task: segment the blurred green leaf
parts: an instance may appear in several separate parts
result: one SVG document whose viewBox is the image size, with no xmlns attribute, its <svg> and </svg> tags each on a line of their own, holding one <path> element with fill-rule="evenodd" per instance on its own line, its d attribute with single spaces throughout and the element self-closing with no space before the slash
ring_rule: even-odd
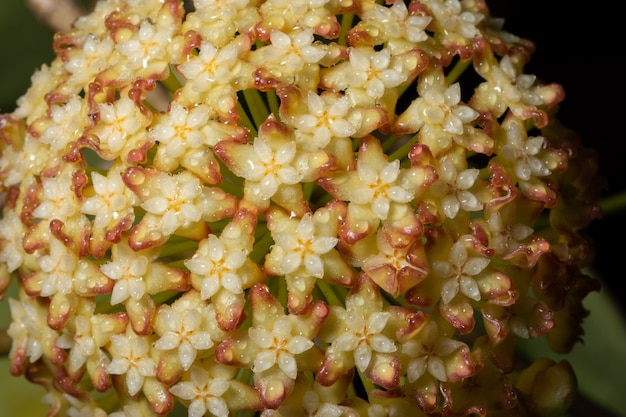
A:
<svg viewBox="0 0 626 417">
<path fill-rule="evenodd" d="M 26 5 L 24 0 L 1 0 L 0 5 L 0 54 L 3 65 L 0 65 L 0 112 L 12 111 L 15 106 L 15 102 L 26 90 L 30 84 L 30 79 L 34 71 L 44 63 L 49 63 L 54 57 L 52 46 L 52 32 L 40 24 Z"/>
</svg>

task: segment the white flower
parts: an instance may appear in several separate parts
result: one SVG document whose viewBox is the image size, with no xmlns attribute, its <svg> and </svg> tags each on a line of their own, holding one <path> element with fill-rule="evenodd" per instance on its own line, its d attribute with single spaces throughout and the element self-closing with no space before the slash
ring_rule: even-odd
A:
<svg viewBox="0 0 626 417">
<path fill-rule="evenodd" d="M 238 51 L 235 43 L 229 44 L 221 48 L 219 48 L 207 41 L 203 41 L 200 47 L 200 53 L 196 56 L 190 56 L 188 60 L 177 67 L 180 72 L 188 79 L 186 86 L 197 92 L 203 92 L 208 91 L 212 88 L 229 83 L 233 73 L 232 69 L 238 58 Z"/>
<path fill-rule="evenodd" d="M 130 143 L 129 138 L 139 133 L 141 129 L 145 128 L 147 123 L 144 116 L 133 100 L 125 95 L 113 103 L 98 103 L 98 109 L 100 117 L 99 122 L 92 131 L 99 139 L 99 147 L 104 151 L 108 152 L 114 157 L 120 156 L 126 145 Z"/>
<path fill-rule="evenodd" d="M 410 383 L 414 382 L 427 372 L 440 381 L 447 381 L 447 377 L 446 364 L 442 358 L 452 353 L 465 345 L 461 342 L 441 335 L 435 322 L 430 322 L 419 332 L 419 338 L 412 339 L 402 345 L 401 351 L 410 358 L 407 368 L 407 378 Z"/>
<path fill-rule="evenodd" d="M 130 297 L 135 300 L 139 300 L 145 295 L 147 287 L 146 278 L 148 271 L 150 260 L 145 256 L 141 255 L 134 251 L 125 243 L 120 243 L 113 246 L 112 251 L 111 260 L 100 267 L 101 271 L 106 275 L 115 281 L 110 301 L 113 306 L 123 302 Z"/>
<path fill-rule="evenodd" d="M 389 353 L 394 352 L 398 349 L 394 342 L 382 333 L 390 317 L 390 312 L 373 312 L 366 319 L 361 312 L 351 309 L 346 312 L 345 325 L 346 323 L 346 331 L 333 342 L 332 349 L 349 352 L 353 350 L 355 363 L 359 370 L 365 371 L 370 363 L 373 352 Z"/>
<path fill-rule="evenodd" d="M 43 197 L 41 203 L 37 206 L 33 212 L 34 217 L 42 219 L 58 219 L 64 221 L 75 214 L 80 206 L 75 193 L 73 191 L 74 186 L 72 182 L 72 176 L 65 171 L 53 177 L 42 177 L 41 181 L 43 190 Z"/>
<path fill-rule="evenodd" d="M 5 211 L 0 221 L 0 263 L 6 264 L 8 273 L 15 271 L 22 263 L 25 253 L 23 246 L 23 237 L 26 233 L 26 229 L 19 216 L 17 211 Z"/>
<path fill-rule="evenodd" d="M 491 236 L 490 239 L 491 247 L 493 247 L 497 255 L 505 255 L 518 248 L 521 244 L 520 242 L 531 236 L 535 230 L 526 224 L 518 223 L 509 224 L 503 219 L 504 215 L 499 211 L 494 211 L 489 217 L 487 222 Z M 512 217 L 506 217 L 510 219 Z"/>
<path fill-rule="evenodd" d="M 443 278 L 444 280 L 441 290 L 441 297 L 444 304 L 448 304 L 459 292 L 471 299 L 478 302 L 481 298 L 480 291 L 474 277 L 482 272 L 490 264 L 490 259 L 480 256 L 469 257 L 465 243 L 460 239 L 455 242 L 450 250 L 449 260 L 445 261 L 436 261 L 433 265 L 433 271 Z"/>
<path fill-rule="evenodd" d="M 56 345 L 61 348 L 70 350 L 68 361 L 68 370 L 73 373 L 79 370 L 85 363 L 89 357 L 96 353 L 96 344 L 91 332 L 91 323 L 89 319 L 81 315 L 74 316 L 73 324 L 74 328 L 73 333 L 66 331 L 57 339 Z"/>
<path fill-rule="evenodd" d="M 93 223 L 95 228 L 106 228 L 115 224 L 129 215 L 134 217 L 133 206 L 138 205 L 139 201 L 135 194 L 130 191 L 125 185 L 122 180 L 120 171 L 111 167 L 107 173 L 106 177 L 95 171 L 92 172 L 92 181 L 95 194 L 85 199 L 82 204 L 81 209 L 83 213 L 95 216 Z"/>
<path fill-rule="evenodd" d="M 165 154 L 170 158 L 177 158 L 184 154 L 188 149 L 196 149 L 204 145 L 205 140 L 209 140 L 212 138 L 207 138 L 202 128 L 205 126 L 209 119 L 210 111 L 209 107 L 205 105 L 199 105 L 189 109 L 185 107 L 177 101 L 173 101 L 167 114 L 159 118 L 157 123 L 155 123 L 150 132 L 151 137 L 160 143 L 160 147 L 165 147 Z"/>
<path fill-rule="evenodd" d="M 44 297 L 50 296 L 58 292 L 62 294 L 69 294 L 73 291 L 76 271 L 81 263 L 86 261 L 81 260 L 60 241 L 54 237 L 50 242 L 49 254 L 40 257 L 37 261 L 42 273 L 41 291 L 40 295 Z"/>
<path fill-rule="evenodd" d="M 300 132 L 312 134 L 315 144 L 319 148 L 323 148 L 330 142 L 331 138 L 342 138 L 349 137 L 357 131 L 357 128 L 346 119 L 348 112 L 352 106 L 350 99 L 346 96 L 337 97 L 333 95 L 328 94 L 321 96 L 310 90 L 306 97 L 308 113 L 294 117 L 293 124 Z"/>
<path fill-rule="evenodd" d="M 66 412 L 67 417 L 83 417 L 87 416 L 92 417 L 107 417 L 108 415 L 106 412 L 96 405 L 94 398 L 90 395 L 85 395 L 80 397 L 71 395 L 63 392 L 63 398 L 71 405 Z"/>
<path fill-rule="evenodd" d="M 25 344 L 26 350 L 26 355 L 31 363 L 35 363 L 43 354 L 44 349 L 43 342 L 47 332 L 52 332 L 45 322 L 45 316 L 40 315 L 34 299 L 29 299 L 25 301 L 19 301 L 13 298 L 8 298 L 11 318 L 12 320 L 7 331 L 7 335 L 17 342 Z M 26 342 L 22 342 L 25 338 Z"/>
<path fill-rule="evenodd" d="M 391 39 L 405 39 L 412 43 L 417 43 L 425 41 L 428 37 L 425 30 L 433 18 L 429 16 L 413 15 L 409 15 L 405 2 L 395 1 L 390 8 L 377 3 L 374 3 L 372 8 L 363 13 L 363 21 L 373 20 L 373 22 L 380 23 L 387 37 Z"/>
<path fill-rule="evenodd" d="M 131 69 L 146 69 L 151 62 L 156 61 L 161 61 L 165 63 L 167 59 L 167 47 L 171 40 L 171 30 L 160 30 L 148 20 L 144 20 L 132 37 L 124 40 L 116 45 L 116 49 L 122 54 L 128 58 L 125 62 L 130 64 Z"/>
<path fill-rule="evenodd" d="M 248 333 L 253 343 L 262 349 L 255 357 L 252 369 L 255 373 L 260 373 L 269 369 L 275 365 L 290 378 L 295 379 L 297 375 L 297 364 L 295 359 L 295 355 L 302 353 L 313 347 L 314 342 L 305 337 L 292 334 L 292 326 L 289 316 L 282 316 L 275 321 L 273 328 L 271 332 L 259 327 L 253 327 L 249 328 Z"/>
<path fill-rule="evenodd" d="M 451 36 L 457 34 L 467 39 L 471 39 L 481 34 L 476 25 L 485 17 L 481 14 L 461 10 L 463 9 L 462 2 L 458 0 L 424 0 L 421 2 L 428 7 L 435 19 L 442 27 L 441 31 L 444 35 Z"/>
<path fill-rule="evenodd" d="M 382 97 L 385 91 L 390 88 L 396 87 L 406 80 L 406 75 L 390 67 L 391 61 L 391 53 L 387 48 L 380 51 L 365 51 L 355 48 L 350 48 L 349 54 L 350 62 L 353 72 L 347 81 L 350 87 L 357 87 L 364 88 L 368 96 L 375 99 Z"/>
<path fill-rule="evenodd" d="M 378 219 L 383 220 L 387 219 L 392 202 L 401 203 L 408 203 L 413 199 L 414 191 L 410 188 L 410 184 L 399 184 L 400 165 L 400 161 L 396 159 L 386 164 L 379 170 L 375 167 L 364 162 L 359 162 L 357 166 L 358 175 L 362 186 L 349 191 L 350 193 L 350 201 L 359 204 L 368 204 Z"/>
<path fill-rule="evenodd" d="M 208 238 L 200 242 L 198 249 L 191 259 L 185 261 L 185 266 L 192 272 L 202 277 L 202 282 L 201 291 L 202 299 L 210 299 L 222 287 L 234 294 L 241 294 L 243 290 L 241 279 L 237 271 L 243 266 L 247 258 L 247 251 L 243 250 L 229 251 L 222 240 L 211 233 Z"/>
<path fill-rule="evenodd" d="M 27 132 L 24 136 L 23 142 L 20 148 L 15 148 L 11 146 L 5 147 L 0 155 L 0 172 L 7 177 L 2 177 L 2 182 L 6 187 L 16 185 L 22 182 L 27 182 L 27 179 L 31 178 L 39 173 L 45 166 L 50 150 L 48 145 L 43 144 L 37 139 Z M 0 128 L 3 122 L 0 120 Z"/>
<path fill-rule="evenodd" d="M 317 236 L 314 218 L 311 213 L 306 213 L 300 220 L 294 230 L 288 227 L 271 234 L 277 244 L 272 249 L 269 256 L 273 259 L 277 259 L 279 269 L 277 272 L 281 274 L 287 274 L 294 273 L 302 266 L 307 273 L 318 278 L 322 278 L 324 274 L 324 266 L 321 256 L 331 251 L 337 244 L 338 238 L 334 236 Z"/>
<path fill-rule="evenodd" d="M 217 378 L 212 379 L 206 370 L 197 366 L 192 366 L 190 372 L 190 380 L 179 382 L 169 389 L 172 394 L 184 400 L 190 401 L 188 412 L 188 417 L 202 417 L 208 412 L 212 415 L 218 417 L 228 417 L 230 413 L 228 405 L 222 397 L 230 385 L 228 380 Z"/>
<path fill-rule="evenodd" d="M 506 127 L 506 144 L 500 145 L 497 151 L 502 158 L 513 165 L 515 174 L 520 181 L 527 181 L 534 177 L 543 177 L 551 174 L 550 168 L 540 160 L 537 156 L 544 147 L 546 143 L 546 139 L 542 136 L 528 137 L 526 132 L 521 123 L 509 123 Z"/>
<path fill-rule="evenodd" d="M 301 31 L 295 31 L 287 34 L 278 30 L 272 30 L 270 37 L 271 44 L 262 49 L 262 54 L 264 61 L 272 63 L 281 67 L 290 73 L 295 73 L 301 70 L 305 64 L 313 64 L 318 62 L 325 56 L 326 51 L 319 46 L 313 45 L 314 38 L 312 29 L 308 29 Z"/>
<path fill-rule="evenodd" d="M 82 134 L 85 127 L 87 118 L 83 107 L 83 100 L 77 95 L 73 95 L 66 103 L 60 104 L 52 105 L 50 111 L 50 120 L 51 124 L 45 128 L 40 137 L 41 142 L 50 145 L 51 150 L 54 152 L 64 151 L 68 144 L 79 139 Z"/>
<path fill-rule="evenodd" d="M 262 199 L 269 199 L 277 192 L 278 188 L 281 184 L 298 184 L 304 176 L 291 165 L 296 157 L 296 146 L 295 142 L 290 141 L 281 146 L 275 151 L 271 147 L 269 141 L 262 136 L 258 136 L 254 141 L 253 146 L 255 154 L 258 159 L 255 161 L 249 161 L 249 169 L 245 178 L 251 181 L 259 183 L 259 191 Z"/>
<path fill-rule="evenodd" d="M 202 197 L 202 187 L 199 179 L 191 174 L 185 175 L 179 174 L 174 176 L 168 175 L 161 175 L 159 178 L 159 186 L 158 191 L 161 195 L 156 195 L 143 202 L 141 207 L 150 213 L 161 217 L 161 229 L 164 235 L 169 235 L 175 232 L 179 227 L 188 223 L 198 222 L 202 216 L 202 212 L 195 200 Z"/>
<path fill-rule="evenodd" d="M 87 84 L 99 73 L 104 70 L 110 65 L 109 60 L 114 50 L 115 44 L 111 38 L 107 36 L 101 39 L 93 34 L 87 34 L 81 48 L 72 48 L 68 53 L 69 57 L 68 61 L 64 63 L 64 68 L 72 74 L 70 80 L 77 85 L 83 85 Z"/>
<path fill-rule="evenodd" d="M 111 336 L 110 340 L 111 344 L 111 361 L 107 368 L 107 373 L 118 375 L 125 375 L 125 379 L 129 394 L 134 395 L 138 393 L 143 386 L 146 377 L 151 377 L 155 375 L 156 369 L 155 361 L 149 356 L 150 346 L 147 336 L 137 336 L 131 328 L 124 334 L 119 334 Z"/>
<path fill-rule="evenodd" d="M 179 358 L 182 366 L 184 370 L 188 370 L 194 362 L 198 350 L 206 350 L 211 348 L 214 344 L 210 332 L 203 328 L 204 313 L 203 309 L 209 308 L 199 302 L 195 305 L 190 305 L 184 299 L 180 299 L 171 306 L 165 305 L 161 305 L 157 313 L 166 331 L 156 331 L 161 336 L 154 344 L 154 348 L 160 350 L 168 350 L 177 349 Z M 177 302 L 183 300 L 181 304 Z"/>
<path fill-rule="evenodd" d="M 461 104 L 461 91 L 459 83 L 455 83 L 443 89 L 437 84 L 433 86 L 423 82 L 420 86 L 420 98 L 416 99 L 414 103 L 419 108 L 418 113 L 421 121 L 429 125 L 440 125 L 446 132 L 458 135 L 464 134 L 464 124 L 468 123 L 476 119 L 480 114 L 469 106 Z"/>
<path fill-rule="evenodd" d="M 336 404 L 325 402 L 321 402 L 319 394 L 315 390 L 310 390 L 305 392 L 302 399 L 302 405 L 308 416 L 313 417 L 341 417 L 345 411 L 343 407 Z"/>
<path fill-rule="evenodd" d="M 478 178 L 479 174 L 479 170 L 474 168 L 465 169 L 459 172 L 451 158 L 446 156 L 442 158 L 439 173 L 439 179 L 431 188 L 432 193 L 441 197 L 442 210 L 446 217 L 454 219 L 461 209 L 465 211 L 478 211 L 482 209 L 483 205 L 477 197 L 470 190 Z"/>
</svg>

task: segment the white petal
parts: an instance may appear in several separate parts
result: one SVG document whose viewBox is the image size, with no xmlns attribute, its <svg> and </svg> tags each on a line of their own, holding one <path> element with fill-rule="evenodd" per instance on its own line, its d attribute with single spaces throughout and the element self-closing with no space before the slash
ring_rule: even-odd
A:
<svg viewBox="0 0 626 417">
<path fill-rule="evenodd" d="M 250 337 L 254 344 L 255 344 L 259 347 L 264 349 L 268 349 L 274 346 L 274 335 L 268 331 L 261 328 L 252 327 L 248 329 L 248 333 Z"/>
<path fill-rule="evenodd" d="M 109 364 L 107 367 L 107 372 L 110 374 L 118 375 L 122 375 L 126 373 L 127 372 L 129 368 L 129 364 L 127 360 L 119 358 L 114 358 Z"/>
<path fill-rule="evenodd" d="M 128 287 L 128 292 L 131 297 L 136 300 L 140 299 L 144 296 L 146 289 L 146 284 L 143 279 L 130 279 L 126 280 Z"/>
<path fill-rule="evenodd" d="M 261 198 L 268 199 L 272 197 L 277 191 L 279 185 L 273 173 L 269 173 L 262 178 L 259 184 L 260 194 Z"/>
<path fill-rule="evenodd" d="M 128 289 L 126 280 L 120 280 L 115 283 L 111 296 L 110 301 L 111 305 L 116 305 L 123 302 L 127 299 L 129 295 L 128 293 Z"/>
<path fill-rule="evenodd" d="M 194 362 L 197 353 L 195 348 L 187 341 L 184 341 L 180 346 L 178 352 L 179 359 L 184 370 L 188 370 Z"/>
<path fill-rule="evenodd" d="M 379 175 L 380 178 L 384 183 L 389 184 L 393 183 L 397 178 L 400 171 L 399 166 L 400 160 L 396 159 L 385 166 L 381 171 Z"/>
<path fill-rule="evenodd" d="M 475 182 L 479 175 L 479 169 L 466 169 L 460 173 L 457 177 L 456 182 L 457 188 L 464 190 L 469 189 Z"/>
<path fill-rule="evenodd" d="M 297 364 L 293 355 L 284 352 L 280 352 L 278 360 L 278 366 L 288 377 L 292 379 L 296 379 L 297 375 Z"/>
<path fill-rule="evenodd" d="M 372 356 L 372 352 L 369 346 L 365 343 L 361 343 L 354 351 L 354 359 L 356 365 L 360 371 L 364 371 L 368 366 L 371 360 Z"/>
<path fill-rule="evenodd" d="M 465 263 L 462 270 L 465 274 L 473 276 L 476 275 L 485 269 L 489 265 L 490 261 L 488 258 L 482 257 L 470 257 Z"/>
<path fill-rule="evenodd" d="M 324 274 L 324 265 L 321 259 L 318 255 L 312 254 L 307 254 L 304 259 L 304 266 L 307 272 L 313 276 L 317 278 L 322 278 Z"/>
<path fill-rule="evenodd" d="M 481 297 L 479 289 L 477 284 L 475 280 L 471 278 L 467 277 L 462 277 L 460 280 L 460 290 L 462 294 L 475 301 L 480 301 Z"/>
<path fill-rule="evenodd" d="M 466 211 L 478 211 L 482 209 L 482 205 L 476 197 L 475 195 L 467 191 L 459 191 L 457 197 L 461 207 Z"/>
<path fill-rule="evenodd" d="M 187 381 L 184 382 L 180 382 L 170 387 L 169 391 L 175 396 L 185 400 L 191 400 L 196 397 L 197 393 L 196 389 L 193 383 Z"/>
<path fill-rule="evenodd" d="M 230 411 L 225 400 L 222 398 L 215 396 L 206 399 L 206 403 L 207 409 L 211 414 L 217 417 L 227 417 L 230 415 Z"/>
<path fill-rule="evenodd" d="M 378 197 L 372 202 L 371 206 L 372 210 L 379 220 L 386 220 L 389 213 L 390 206 L 390 202 L 388 198 L 382 197 Z"/>
<path fill-rule="evenodd" d="M 126 374 L 126 383 L 128 388 L 128 392 L 131 396 L 137 394 L 143 385 L 144 381 L 144 377 L 140 374 L 138 370 L 134 368 L 130 368 Z"/>
<path fill-rule="evenodd" d="M 296 152 L 296 146 L 295 142 L 289 142 L 278 149 L 276 153 L 275 158 L 276 163 L 281 165 L 286 164 L 290 162 L 294 159 Z"/>
<path fill-rule="evenodd" d="M 440 381 L 446 381 L 447 379 L 445 365 L 442 359 L 438 357 L 434 356 L 430 356 L 428 359 L 428 372 Z"/>
<path fill-rule="evenodd" d="M 290 273 L 294 271 L 300 266 L 302 262 L 302 258 L 300 254 L 295 252 L 289 252 L 284 255 L 282 260 L 280 264 L 280 273 L 285 274 Z"/>
<path fill-rule="evenodd" d="M 280 179 L 282 183 L 287 184 L 296 184 L 301 181 L 303 177 L 295 168 L 288 166 L 284 166 L 277 170 L 277 175 Z"/>
<path fill-rule="evenodd" d="M 373 349 L 377 352 L 388 353 L 394 352 L 398 349 L 395 344 L 392 340 L 385 336 L 381 334 L 375 334 L 369 337 L 369 342 Z"/>
<path fill-rule="evenodd" d="M 426 358 L 422 357 L 410 361 L 407 370 L 407 377 L 409 382 L 414 382 L 423 375 L 426 369 Z"/>
<path fill-rule="evenodd" d="M 367 320 L 367 330 L 369 334 L 373 334 L 382 332 L 388 321 L 391 316 L 389 312 L 375 312 L 370 315 Z"/>
<path fill-rule="evenodd" d="M 290 353 L 295 354 L 299 354 L 312 348 L 314 344 L 314 342 L 305 337 L 301 336 L 293 336 L 288 342 L 285 347 Z"/>
<path fill-rule="evenodd" d="M 448 219 L 454 219 L 458 213 L 461 206 L 455 195 L 447 195 L 441 199 L 441 208 Z"/>
<path fill-rule="evenodd" d="M 441 290 L 441 297 L 444 304 L 448 304 L 458 293 L 459 289 L 459 284 L 457 278 L 446 279 L 443 284 Z"/>
<path fill-rule="evenodd" d="M 206 405 L 205 399 L 202 397 L 194 397 L 189 406 L 188 411 L 188 417 L 201 417 L 205 416 L 207 410 Z"/>
<path fill-rule="evenodd" d="M 271 368 L 276 362 L 276 357 L 275 352 L 266 350 L 259 353 L 256 357 L 252 368 L 254 373 L 259 373 Z"/>
<path fill-rule="evenodd" d="M 166 197 L 154 197 L 144 201 L 145 202 L 140 206 L 149 213 L 156 214 L 163 214 L 167 210 L 168 204 Z"/>
<path fill-rule="evenodd" d="M 220 288 L 220 281 L 215 277 L 211 276 L 202 280 L 201 289 L 201 297 L 203 300 L 207 300 L 217 293 Z"/>
<path fill-rule="evenodd" d="M 178 347 L 181 341 L 181 338 L 179 334 L 172 332 L 167 332 L 158 340 L 154 343 L 154 348 L 160 350 L 170 350 Z"/>
<path fill-rule="evenodd" d="M 155 363 L 154 363 L 153 359 L 149 358 L 142 358 L 144 359 L 140 359 L 137 363 L 136 366 L 139 372 L 142 376 L 154 376 L 156 369 Z"/>
<path fill-rule="evenodd" d="M 187 337 L 192 346 L 197 350 L 206 350 L 211 348 L 215 344 L 211 338 L 211 333 L 204 331 L 198 331 Z"/>
<path fill-rule="evenodd" d="M 320 254 L 324 254 L 329 252 L 336 246 L 338 242 L 338 238 L 332 237 L 319 237 L 312 243 L 311 248 L 315 253 Z"/>
<path fill-rule="evenodd" d="M 243 291 L 243 289 L 240 277 L 234 273 L 225 273 L 221 278 L 221 283 L 224 288 L 230 292 L 234 294 L 241 294 Z"/>
<path fill-rule="evenodd" d="M 334 341 L 332 346 L 336 349 L 340 351 L 351 351 L 355 349 L 359 341 L 356 336 L 352 333 L 345 333 L 340 336 Z"/>
</svg>

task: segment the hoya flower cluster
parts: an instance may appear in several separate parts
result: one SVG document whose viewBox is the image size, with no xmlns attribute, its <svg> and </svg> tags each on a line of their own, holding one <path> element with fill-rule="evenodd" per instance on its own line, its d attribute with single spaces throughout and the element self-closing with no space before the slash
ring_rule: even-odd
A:
<svg viewBox="0 0 626 417">
<path fill-rule="evenodd" d="M 529 364 L 516 352 L 519 339 L 546 338 L 555 352 L 566 353 L 582 335 L 583 298 L 599 285 L 583 272 L 594 254 L 584 229 L 599 214 L 595 156 L 553 117 L 564 94 L 561 88 L 523 72 L 535 48 L 532 43 L 506 32 L 482 0 L 420 0 L 379 2 L 372 0 L 196 0 L 100 0 L 92 12 L 53 39 L 57 58 L 37 71 L 14 111 L 0 116 L 0 188 L 4 196 L 0 230 L 0 295 L 15 281 L 20 295 L 10 299 L 11 371 L 46 387 L 51 416 L 152 416 L 156 415 L 298 417 L 467 416 L 554 416 L 567 408 L 576 392 L 576 379 L 570 364 L 545 358 Z"/>
</svg>

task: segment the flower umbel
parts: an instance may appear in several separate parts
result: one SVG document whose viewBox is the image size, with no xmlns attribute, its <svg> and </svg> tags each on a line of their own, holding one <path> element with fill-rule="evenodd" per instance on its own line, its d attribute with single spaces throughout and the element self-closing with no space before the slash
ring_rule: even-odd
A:
<svg viewBox="0 0 626 417">
<path fill-rule="evenodd" d="M 545 359 L 525 368 L 516 361 L 516 340 L 544 338 L 556 353 L 567 353 L 582 334 L 583 298 L 600 286 L 583 272 L 593 259 L 583 232 L 599 212 L 595 167 L 576 137 L 556 120 L 557 105 L 564 97 L 561 87 L 524 72 L 533 44 L 504 31 L 483 0 L 338 1 L 236 0 L 103 0 L 54 40 L 55 59 L 35 72 L 32 85 L 12 112 L 0 115 L 0 299 L 14 281 L 18 294 L 10 298 L 10 371 L 44 385 L 51 415 L 137 416 L 142 415 L 234 416 L 237 412 L 264 417 L 322 416 L 335 417 L 509 415 L 556 415 L 569 407 L 572 395 L 550 396 L 552 392 L 572 393 L 576 376 L 569 365 Z M 538 374 L 550 377 L 550 387 L 532 385 Z"/>
</svg>

